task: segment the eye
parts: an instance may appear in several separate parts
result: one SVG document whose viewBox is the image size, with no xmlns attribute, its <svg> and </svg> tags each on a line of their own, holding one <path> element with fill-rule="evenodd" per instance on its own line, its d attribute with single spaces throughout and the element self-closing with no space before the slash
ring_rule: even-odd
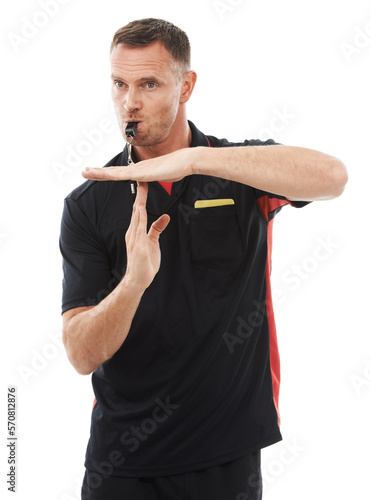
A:
<svg viewBox="0 0 370 500">
<path fill-rule="evenodd" d="M 156 86 L 157 85 L 153 82 L 149 82 L 148 81 L 147 86 L 149 89 L 154 89 Z"/>
<path fill-rule="evenodd" d="M 116 87 L 121 88 L 125 85 L 124 84 L 122 81 L 116 81 L 118 80 L 114 81 L 114 83 Z"/>
</svg>

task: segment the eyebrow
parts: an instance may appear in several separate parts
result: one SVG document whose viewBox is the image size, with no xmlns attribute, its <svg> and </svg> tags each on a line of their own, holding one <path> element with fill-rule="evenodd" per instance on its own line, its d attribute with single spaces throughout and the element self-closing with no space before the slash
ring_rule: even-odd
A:
<svg viewBox="0 0 370 500">
<path fill-rule="evenodd" d="M 148 76 L 140 78 L 138 81 L 139 82 L 145 82 L 149 81 L 154 82 L 162 82 L 163 80 L 157 76 L 149 75 Z M 124 78 L 121 77 L 112 73 L 111 76 L 112 80 L 117 80 L 124 81 Z"/>
</svg>

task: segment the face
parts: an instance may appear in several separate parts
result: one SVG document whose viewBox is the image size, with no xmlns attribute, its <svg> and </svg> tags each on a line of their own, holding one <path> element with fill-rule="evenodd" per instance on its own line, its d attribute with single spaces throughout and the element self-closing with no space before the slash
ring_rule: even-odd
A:
<svg viewBox="0 0 370 500">
<path fill-rule="evenodd" d="M 168 138 L 175 123 L 179 110 L 179 106 L 182 100 L 182 89 L 183 85 L 173 67 L 170 54 L 161 42 L 157 42 L 147 47 L 134 48 L 121 44 L 113 48 L 111 55 L 112 81 L 112 95 L 115 109 L 122 134 L 126 139 L 125 130 L 128 122 L 133 121 L 138 122 L 136 137 L 132 141 L 133 146 L 154 146 L 160 144 Z"/>
</svg>

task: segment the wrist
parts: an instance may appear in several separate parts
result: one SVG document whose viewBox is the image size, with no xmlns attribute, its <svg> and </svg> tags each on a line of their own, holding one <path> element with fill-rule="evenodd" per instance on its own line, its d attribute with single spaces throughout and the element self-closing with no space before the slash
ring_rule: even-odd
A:
<svg viewBox="0 0 370 500">
<path fill-rule="evenodd" d="M 136 296 L 139 300 L 145 291 L 146 287 L 136 279 L 128 273 L 126 273 L 119 284 L 119 287 L 123 290 L 130 294 L 131 298 Z"/>
<path fill-rule="evenodd" d="M 201 146 L 191 148 L 191 153 L 192 155 L 190 163 L 191 167 L 191 175 L 210 175 L 207 172 L 207 153 L 209 152 L 209 148 Z"/>
</svg>

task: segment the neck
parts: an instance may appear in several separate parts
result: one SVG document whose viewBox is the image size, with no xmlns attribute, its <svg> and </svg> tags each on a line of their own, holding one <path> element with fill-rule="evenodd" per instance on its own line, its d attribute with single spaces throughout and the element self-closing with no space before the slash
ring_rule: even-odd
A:
<svg viewBox="0 0 370 500">
<path fill-rule="evenodd" d="M 192 135 L 190 127 L 185 116 L 178 122 L 174 124 L 169 135 L 162 143 L 152 146 L 134 146 L 133 148 L 138 161 L 143 161 L 165 155 L 184 148 L 191 147 Z"/>
</svg>

